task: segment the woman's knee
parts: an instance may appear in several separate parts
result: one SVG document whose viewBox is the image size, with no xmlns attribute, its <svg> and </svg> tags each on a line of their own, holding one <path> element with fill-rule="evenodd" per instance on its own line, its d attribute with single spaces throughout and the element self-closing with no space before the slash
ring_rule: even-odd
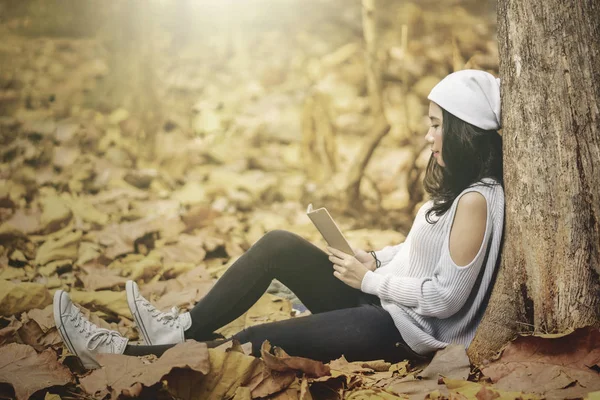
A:
<svg viewBox="0 0 600 400">
<path fill-rule="evenodd" d="M 259 241 L 260 242 L 277 248 L 289 246 L 296 244 L 303 240 L 301 237 L 291 232 L 284 230 L 274 230 L 266 233 Z"/>
</svg>

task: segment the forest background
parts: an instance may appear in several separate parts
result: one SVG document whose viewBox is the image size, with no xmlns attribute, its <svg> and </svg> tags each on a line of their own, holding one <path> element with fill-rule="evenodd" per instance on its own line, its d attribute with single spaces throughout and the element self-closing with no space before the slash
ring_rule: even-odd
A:
<svg viewBox="0 0 600 400">
<path fill-rule="evenodd" d="M 49 391 L 64 396 L 164 393 L 182 397 L 173 382 L 181 378 L 181 365 L 173 365 L 144 382 L 126 379 L 118 385 L 95 372 L 84 377 L 64 351 L 51 317 L 51 296 L 55 289 L 68 288 L 74 301 L 88 308 L 93 319 L 136 339 L 123 290 L 125 281 L 134 278 L 161 309 L 192 306 L 236 259 L 267 231 L 286 228 L 323 247 L 324 241 L 305 215 L 306 205 L 326 206 L 354 246 L 370 250 L 402 242 L 424 197 L 421 182 L 430 151 L 423 139 L 427 129 L 427 94 L 438 81 L 452 71 L 468 68 L 484 69 L 498 76 L 495 3 L 470 0 L 408 1 L 379 0 L 369 15 L 374 2 L 337 0 L 146 1 L 143 8 L 138 1 L 5 1 L 0 2 L 0 279 L 1 349 L 8 360 L 28 360 L 55 381 L 22 386 L 14 381 L 16 362 L 0 365 L 0 388 L 20 398 Z M 418 398 L 438 390 L 444 397 L 511 390 L 544 393 L 561 399 L 566 389 L 578 394 L 600 389 L 585 380 L 598 377 L 580 365 L 581 376 L 574 372 L 552 387 L 539 387 L 545 379 L 519 387 L 514 377 L 497 386 L 505 374 L 496 372 L 495 386 L 485 386 L 464 355 L 450 357 L 455 361 L 443 375 L 465 383 L 438 383 L 438 370 L 423 373 L 423 366 L 343 363 L 325 366 L 336 372 L 317 382 L 307 366 L 286 369 L 280 378 L 265 354 L 266 366 L 240 352 L 203 352 L 206 366 L 193 368 L 196 398 L 298 398 L 371 395 L 389 399 L 411 393 Z M 226 337 L 250 325 L 299 316 L 307 311 L 291 293 L 275 281 L 268 293 L 247 313 L 218 332 Z M 398 382 L 407 376 L 420 382 Z"/>
</svg>

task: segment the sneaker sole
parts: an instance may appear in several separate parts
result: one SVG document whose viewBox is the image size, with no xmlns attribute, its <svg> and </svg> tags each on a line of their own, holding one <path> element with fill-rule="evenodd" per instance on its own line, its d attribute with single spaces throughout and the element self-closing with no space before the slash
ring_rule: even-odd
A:
<svg viewBox="0 0 600 400">
<path fill-rule="evenodd" d="M 126 290 L 127 300 L 130 311 L 139 330 L 142 334 L 143 338 L 147 345 L 153 345 L 149 337 L 144 324 L 141 318 L 137 304 L 135 300 L 134 285 L 134 281 L 126 281 Z"/>
</svg>

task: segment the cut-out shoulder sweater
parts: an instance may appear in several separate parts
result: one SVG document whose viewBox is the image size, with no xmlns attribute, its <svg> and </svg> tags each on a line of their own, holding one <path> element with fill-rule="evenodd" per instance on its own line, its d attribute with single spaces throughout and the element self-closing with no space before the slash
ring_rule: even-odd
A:
<svg viewBox="0 0 600 400">
<path fill-rule="evenodd" d="M 425 218 L 426 211 L 432 207 L 431 201 L 424 204 L 419 210 L 408 235 L 403 243 L 376 251 L 381 267 L 366 274 L 362 282 L 361 291 L 380 297 L 384 309 L 390 313 L 398 330 L 408 345 L 417 353 L 424 354 L 443 348 L 451 343 L 458 343 L 467 347 L 473 339 L 478 325 L 483 315 L 500 249 L 504 215 L 504 194 L 501 185 L 495 184 L 492 188 L 474 184 L 457 196 L 449 210 L 438 219 L 433 213 L 430 219 L 438 221 L 430 225 Z M 481 193 L 487 201 L 487 219 L 484 240 L 475 258 L 466 266 L 457 266 L 450 256 L 449 236 L 460 196 L 473 191 Z M 497 183 L 490 179 L 485 179 L 485 183 Z"/>
</svg>

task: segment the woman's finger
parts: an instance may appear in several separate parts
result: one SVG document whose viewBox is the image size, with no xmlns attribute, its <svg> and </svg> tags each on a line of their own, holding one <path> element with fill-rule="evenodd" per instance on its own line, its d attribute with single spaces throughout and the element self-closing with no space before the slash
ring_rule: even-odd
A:
<svg viewBox="0 0 600 400">
<path fill-rule="evenodd" d="M 329 259 L 332 263 L 339 264 L 343 263 L 342 262 L 342 260 L 334 256 L 330 256 Z"/>
<path fill-rule="evenodd" d="M 343 267 L 335 264 L 333 266 L 334 270 L 338 272 L 343 274 L 344 273 L 346 272 L 346 268 Z"/>
<path fill-rule="evenodd" d="M 328 246 L 327 248 L 330 253 L 338 257 L 338 258 L 342 258 L 346 256 L 347 256 L 347 254 L 341 251 L 334 248 Z"/>
</svg>

